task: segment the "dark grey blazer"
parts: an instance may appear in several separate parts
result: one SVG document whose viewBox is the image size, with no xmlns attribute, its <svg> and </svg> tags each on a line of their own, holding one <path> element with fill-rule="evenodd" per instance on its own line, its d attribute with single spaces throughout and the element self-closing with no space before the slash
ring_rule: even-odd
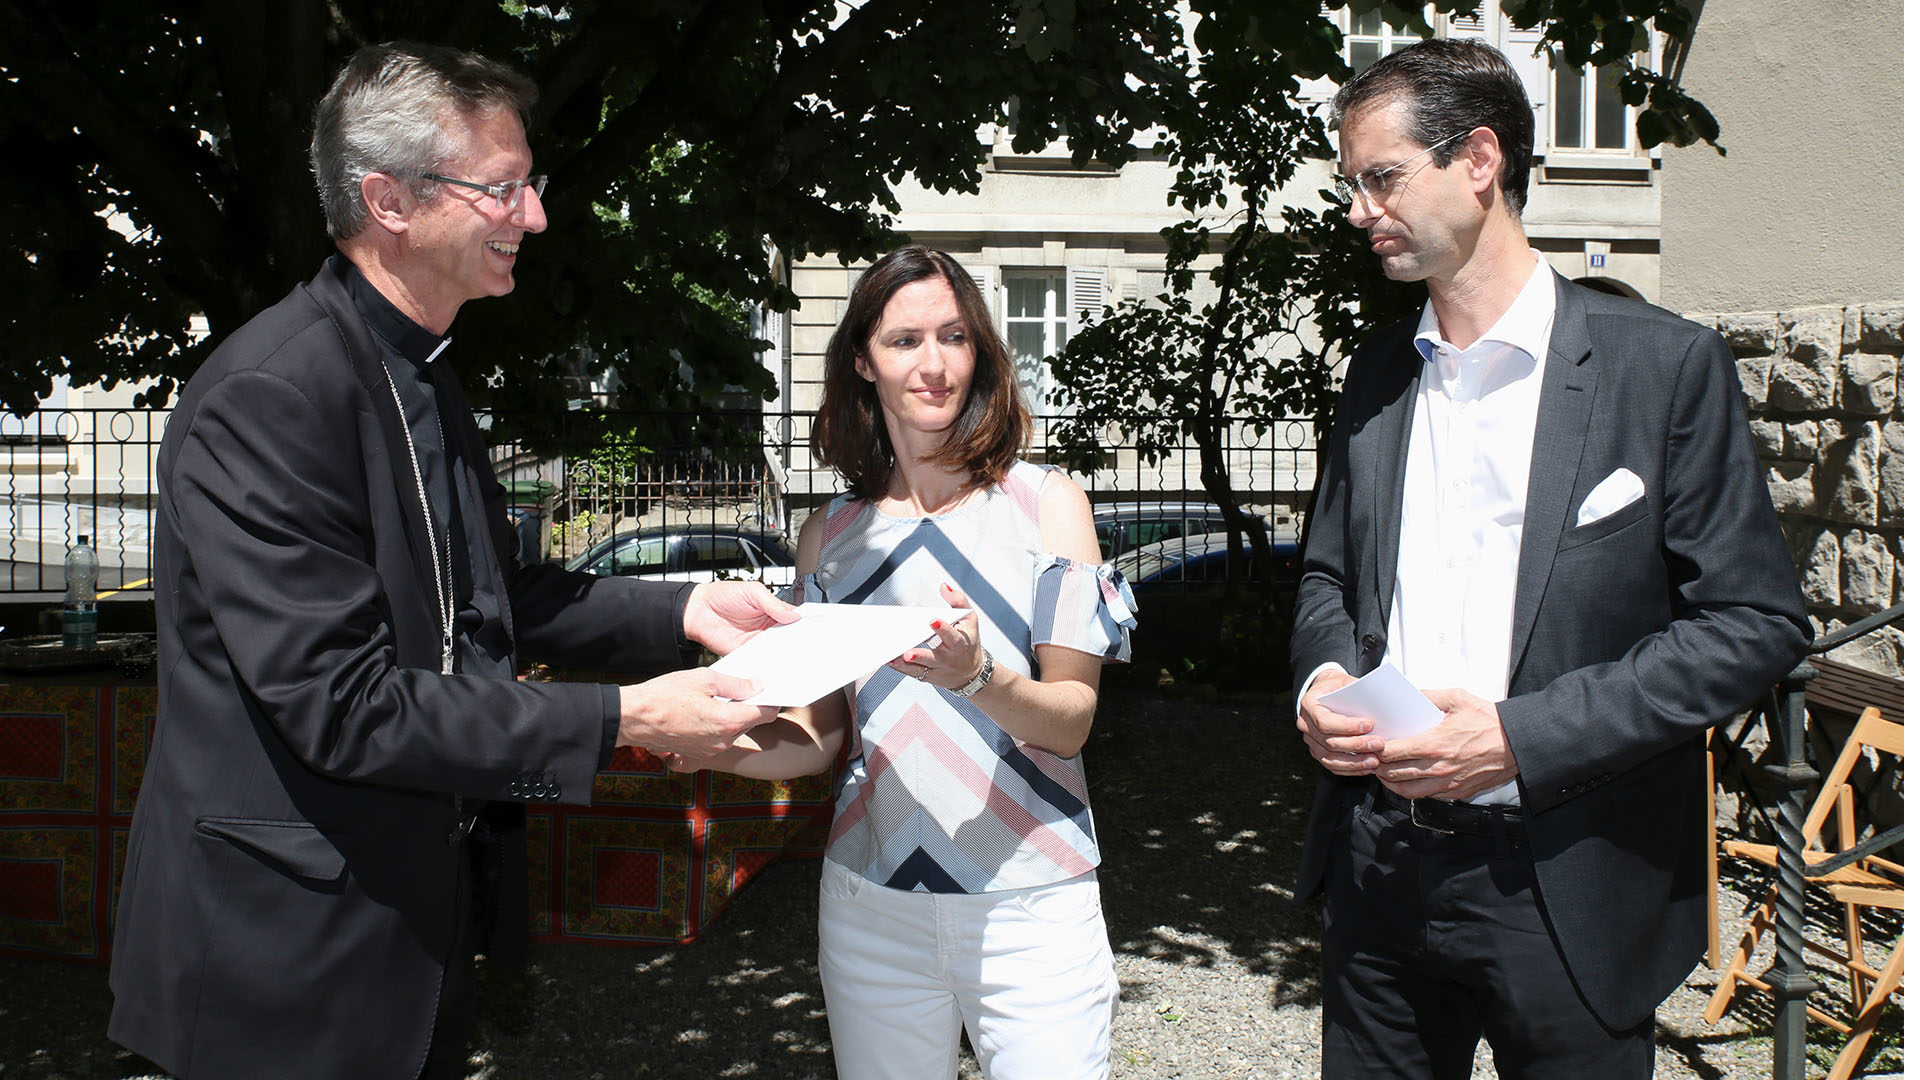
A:
<svg viewBox="0 0 1920 1080">
<path fill-rule="evenodd" d="M 1497 707 L 1516 760 L 1529 843 L 1555 944 L 1589 1006 L 1605 1023 L 1624 1029 L 1646 1017 L 1695 965 L 1704 945 L 1704 763 L 1699 733 L 1754 701 L 1803 656 L 1812 638 L 1794 568 L 1754 454 L 1731 352 L 1718 334 L 1653 306 L 1589 291 L 1556 276 L 1557 307 L 1539 408 L 1517 580 L 1509 698 Z M 1329 441 L 1305 552 L 1291 647 L 1297 681 L 1328 660 L 1358 675 L 1381 663 L 1397 562 L 1405 461 L 1422 358 L 1413 344 L 1417 316 L 1368 340 L 1352 361 Z M 1325 776 L 1316 794 L 1296 895 L 1319 891 L 1329 843 L 1341 842 L 1366 783 Z M 1577 508 L 1598 483 L 1623 466 L 1643 479 L 1645 499 L 1600 520 L 1576 528 Z"/>
<path fill-rule="evenodd" d="M 186 386 L 160 446 L 154 540 L 160 713 L 131 831 L 113 948 L 111 1037 L 182 1077 L 414 1078 L 426 1053 L 445 963 L 456 928 L 456 798 L 589 802 L 614 688 L 441 675 L 433 572 L 407 443 L 371 336 L 344 289 L 339 255 L 317 277 L 231 335 Z M 455 482 L 476 485 L 485 505 L 495 591 L 508 599 L 509 630 L 522 652 L 590 666 L 655 669 L 678 664 L 681 588 L 514 566 L 501 485 L 469 468 Z M 487 461 L 471 412 L 455 390 L 439 402 L 448 440 L 460 440 L 464 462 Z"/>
</svg>

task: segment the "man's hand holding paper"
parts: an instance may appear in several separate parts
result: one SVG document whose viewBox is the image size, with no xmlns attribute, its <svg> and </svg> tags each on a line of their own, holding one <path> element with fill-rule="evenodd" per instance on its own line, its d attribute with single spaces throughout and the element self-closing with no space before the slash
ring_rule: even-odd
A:
<svg viewBox="0 0 1920 1080">
<path fill-rule="evenodd" d="M 744 733 L 775 718 L 776 710 L 742 703 L 739 699 L 754 696 L 758 687 L 750 680 L 717 672 L 712 668 L 697 668 L 673 672 L 639 684 L 624 686 L 619 689 L 620 715 L 616 745 L 641 747 L 657 755 L 680 754 L 695 757 L 712 755 L 728 748 Z"/>
<path fill-rule="evenodd" d="M 1518 770 L 1493 703 L 1460 689 L 1417 690 L 1393 664 L 1383 664 L 1357 681 L 1337 670 L 1321 674 L 1303 697 L 1299 724 L 1317 760 L 1335 774 L 1351 776 L 1372 774 L 1401 796 L 1466 799 L 1513 779 Z"/>
<path fill-rule="evenodd" d="M 1424 690 L 1424 695 L 1445 718 L 1423 732 L 1387 741 L 1374 774 L 1389 789 L 1407 798 L 1430 797 L 1465 800 L 1516 778 L 1517 766 L 1494 703 L 1460 689 Z"/>
<path fill-rule="evenodd" d="M 1337 775 L 1356 776 L 1376 772 L 1388 742 L 1417 734 L 1439 722 L 1442 714 L 1392 664 L 1383 664 L 1358 680 L 1336 670 L 1322 673 L 1303 698 L 1300 723 L 1317 760 Z"/>
<path fill-rule="evenodd" d="M 1352 676 L 1334 667 L 1316 677 L 1303 694 L 1296 724 L 1303 735 L 1315 760 L 1335 775 L 1356 776 L 1370 774 L 1378 763 L 1377 754 L 1385 741 L 1372 734 L 1373 721 L 1365 716 L 1355 716 L 1339 712 L 1322 703 L 1322 696 L 1357 682 Z"/>
</svg>

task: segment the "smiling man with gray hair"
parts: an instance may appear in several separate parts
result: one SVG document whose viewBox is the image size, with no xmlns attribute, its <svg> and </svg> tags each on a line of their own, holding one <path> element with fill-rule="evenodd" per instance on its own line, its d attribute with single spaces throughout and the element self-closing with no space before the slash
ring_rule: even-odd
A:
<svg viewBox="0 0 1920 1080">
<path fill-rule="evenodd" d="M 512 852 L 516 803 L 589 801 L 594 776 L 621 744 L 689 754 L 712 754 L 773 714 L 738 702 L 754 690 L 744 681 L 692 668 L 626 687 L 514 681 L 523 654 L 596 669 L 659 670 L 684 666 L 698 644 L 724 654 L 793 610 L 755 583 L 659 584 L 516 566 L 503 493 L 451 363 L 449 328 L 466 300 L 510 293 L 523 240 L 545 229 L 544 178 L 534 175 L 524 125 L 535 87 L 520 74 L 472 53 L 419 45 L 380 45 L 356 52 L 316 109 L 312 164 L 337 252 L 312 280 L 229 336 L 185 388 L 160 446 L 154 539 L 160 712 L 132 827 L 114 943 L 110 1036 L 183 1078 L 392 1078 L 464 1076 L 476 947 L 476 851 Z M 509 853 L 499 879 L 526 873 Z M 524 928 L 524 916 L 508 908 L 498 923 Z"/>
</svg>

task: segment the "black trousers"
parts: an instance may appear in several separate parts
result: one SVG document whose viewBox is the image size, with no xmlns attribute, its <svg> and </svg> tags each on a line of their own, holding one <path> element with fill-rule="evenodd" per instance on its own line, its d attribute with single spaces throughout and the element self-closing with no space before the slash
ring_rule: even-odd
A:
<svg viewBox="0 0 1920 1080">
<path fill-rule="evenodd" d="M 1653 1072 L 1653 1017 L 1625 1032 L 1602 1025 L 1582 1001 L 1548 932 L 1524 839 L 1495 828 L 1491 836 L 1431 832 L 1385 802 L 1375 787 L 1354 811 L 1347 844 L 1335 837 L 1326 872 L 1323 958 L 1322 1073 L 1325 1078 L 1418 1078 L 1422 1080 L 1468 1080 L 1479 1039 L 1486 1037 L 1502 1080 L 1580 1078 L 1646 1080 Z"/>
</svg>

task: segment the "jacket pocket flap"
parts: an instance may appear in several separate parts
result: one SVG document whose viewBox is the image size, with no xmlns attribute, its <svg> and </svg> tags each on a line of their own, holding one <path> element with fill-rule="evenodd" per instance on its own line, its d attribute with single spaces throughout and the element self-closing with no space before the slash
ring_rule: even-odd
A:
<svg viewBox="0 0 1920 1080">
<path fill-rule="evenodd" d="M 338 880 L 345 872 L 345 857 L 314 825 L 302 822 L 222 818 L 201 818 L 195 826 L 201 834 L 230 841 L 268 858 L 297 876 L 322 881 Z"/>
</svg>

